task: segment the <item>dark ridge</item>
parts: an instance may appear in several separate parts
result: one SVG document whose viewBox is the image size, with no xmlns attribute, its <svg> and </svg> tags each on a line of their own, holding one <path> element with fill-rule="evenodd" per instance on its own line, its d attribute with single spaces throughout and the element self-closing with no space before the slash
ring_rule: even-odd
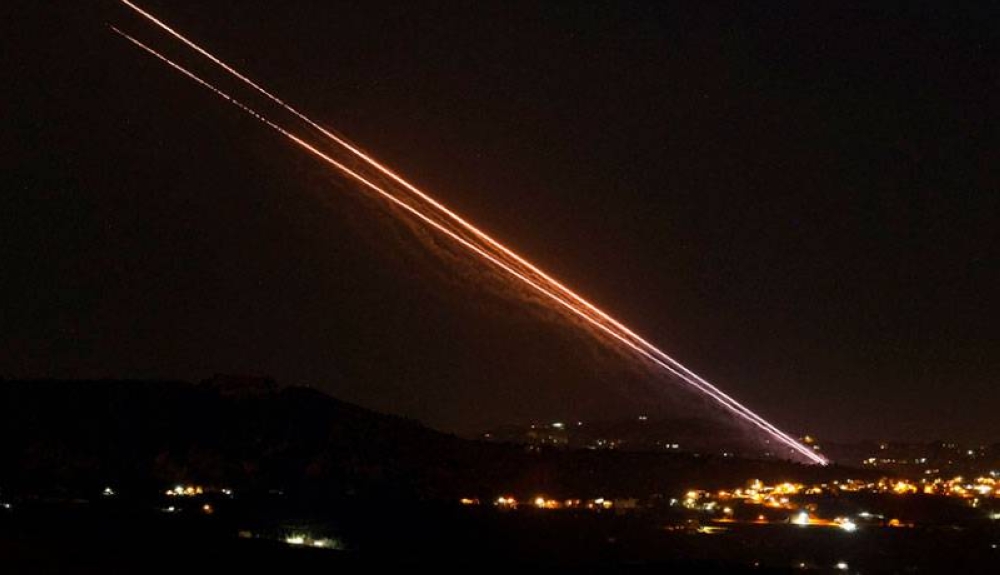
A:
<svg viewBox="0 0 1000 575">
<path fill-rule="evenodd" d="M 82 381 L 36 380 L 0 381 L 0 450 L 0 486 L 16 492 L 67 496 L 98 491 L 103 485 L 114 485 L 122 492 L 157 493 L 165 486 L 190 481 L 245 490 L 290 490 L 332 497 L 369 496 L 434 500 L 467 497 L 491 498 L 503 492 L 529 496 L 538 493 L 569 497 L 673 495 L 693 485 L 710 487 L 739 485 L 751 478 L 807 480 L 845 476 L 845 469 L 803 466 L 787 462 L 648 452 L 601 452 L 567 449 L 527 449 L 524 445 L 468 440 L 427 428 L 414 420 L 377 413 L 336 399 L 309 387 L 281 386 L 266 378 L 217 376 L 197 384 L 177 381 L 93 380 Z"/>
</svg>

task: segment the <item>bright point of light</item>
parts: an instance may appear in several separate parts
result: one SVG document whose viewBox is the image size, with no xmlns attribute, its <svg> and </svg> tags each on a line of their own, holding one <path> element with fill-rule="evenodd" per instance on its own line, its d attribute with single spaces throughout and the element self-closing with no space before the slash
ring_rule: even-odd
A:
<svg viewBox="0 0 1000 575">
<path fill-rule="evenodd" d="M 793 523 L 797 525 L 809 525 L 809 514 L 806 512 L 799 512 L 793 519 Z"/>
<path fill-rule="evenodd" d="M 102 493 L 105 497 L 106 496 L 110 497 L 115 495 L 115 490 L 110 487 L 105 487 Z"/>
<path fill-rule="evenodd" d="M 305 542 L 305 537 L 300 535 L 293 535 L 285 538 L 285 543 L 292 545 L 303 545 Z"/>
<path fill-rule="evenodd" d="M 563 422 L 554 422 L 552 425 L 552 427 L 558 429 L 562 429 L 565 427 Z"/>
<path fill-rule="evenodd" d="M 850 520 L 846 520 L 839 524 L 842 529 L 848 532 L 853 532 L 857 530 L 857 524 Z"/>
<path fill-rule="evenodd" d="M 843 561 L 840 561 L 835 565 L 836 569 L 841 570 L 847 570 L 849 567 L 847 563 Z"/>
<path fill-rule="evenodd" d="M 545 507 L 545 499 L 541 497 L 537 497 L 534 502 L 537 507 Z"/>
</svg>

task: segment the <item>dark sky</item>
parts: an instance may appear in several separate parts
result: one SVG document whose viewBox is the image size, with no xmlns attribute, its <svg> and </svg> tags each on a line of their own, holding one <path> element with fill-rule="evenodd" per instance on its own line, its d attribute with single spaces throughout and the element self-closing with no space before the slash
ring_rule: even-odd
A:
<svg viewBox="0 0 1000 575">
<path fill-rule="evenodd" d="M 1000 144 L 997 133 L 1000 15 L 995 7 L 834 8 L 816 5 L 600 3 L 149 2 L 145 5 L 319 120 L 346 134 L 491 232 L 598 302 L 690 366 L 789 431 L 833 438 L 999 440 Z M 253 121 L 108 32 L 104 22 L 119 24 L 158 45 L 169 43 L 110 1 L 5 4 L 2 166 L 0 205 L 0 377 L 208 377 L 215 373 L 268 374 L 285 383 L 315 385 L 339 397 L 457 431 L 534 418 L 604 417 L 659 408 L 677 391 L 669 382 L 636 371 L 555 319 L 433 255 L 379 205 Z"/>
</svg>

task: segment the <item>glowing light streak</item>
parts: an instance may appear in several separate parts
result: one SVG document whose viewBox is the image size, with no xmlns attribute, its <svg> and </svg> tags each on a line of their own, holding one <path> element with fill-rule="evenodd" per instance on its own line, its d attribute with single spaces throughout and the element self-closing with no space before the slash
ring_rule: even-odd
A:
<svg viewBox="0 0 1000 575">
<path fill-rule="evenodd" d="M 498 252 L 491 253 L 399 198 L 320 150 L 151 48 L 112 26 L 113 31 L 245 112 L 345 174 L 501 269 L 678 378 L 712 398 L 735 414 L 762 430 L 815 463 L 826 464 L 826 459 L 798 442 L 716 387 L 696 374 L 607 314 L 517 254 L 474 226 L 343 139 L 333 134 L 144 10 L 127 0 L 121 2 L 254 89 L 279 105 L 399 184 Z M 514 260 L 514 264 L 502 260 Z"/>
<path fill-rule="evenodd" d="M 661 359 L 657 364 L 668 363 L 673 366 L 672 373 L 677 370 L 687 375 L 681 378 L 694 385 L 689 379 L 697 381 L 696 388 L 711 389 L 713 397 L 725 400 L 725 404 L 731 405 L 744 412 L 744 417 L 809 459 L 817 463 L 825 464 L 826 460 L 801 444 L 747 408 L 715 386 L 646 340 L 602 310 L 484 232 L 365 153 L 347 140 L 336 135 L 203 48 L 162 21 L 129 0 L 119 0 L 125 5 L 255 90 L 320 132 L 324 135 L 402 186 L 415 195 L 492 247 L 538 276 L 564 296 L 580 304 L 619 330 L 637 345 Z"/>
</svg>

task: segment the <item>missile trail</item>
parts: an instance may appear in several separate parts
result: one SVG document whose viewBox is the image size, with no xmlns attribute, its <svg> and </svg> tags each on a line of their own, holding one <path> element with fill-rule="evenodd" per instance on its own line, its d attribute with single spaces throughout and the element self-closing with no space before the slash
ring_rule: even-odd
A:
<svg viewBox="0 0 1000 575">
<path fill-rule="evenodd" d="M 637 351 L 680 378 L 684 376 L 643 350 L 638 348 L 620 335 L 599 324 L 559 297 L 468 241 L 384 190 L 372 182 L 265 117 L 259 113 L 143 43 L 111 25 L 112 30 L 140 48 L 240 109 L 344 173 L 420 219 L 485 259 L 516 277 L 554 301 Z"/>
<path fill-rule="evenodd" d="M 789 436 L 684 366 L 597 307 L 411 184 L 344 139 L 332 133 L 153 16 L 128 0 L 120 0 L 127 6 L 313 128 L 407 190 L 420 207 L 415 207 L 297 136 L 136 39 L 113 27 L 114 31 L 140 48 L 234 105 L 345 174 L 502 270 L 655 364 L 715 400 L 729 410 L 815 463 L 826 464 L 825 459 Z M 444 224 L 431 216 L 447 218 Z M 458 232 L 447 224 L 458 224 Z M 471 233 L 471 238 L 463 236 L 462 232 Z"/>
<path fill-rule="evenodd" d="M 408 190 L 436 210 L 514 262 L 542 280 L 567 298 L 576 302 L 612 325 L 638 345 L 685 374 L 689 378 L 697 381 L 697 386 L 712 389 L 715 394 L 747 411 L 747 415 L 761 428 L 782 439 L 786 443 L 791 442 L 800 447 L 804 447 L 759 416 L 745 408 L 729 396 L 590 302 L 483 232 L 440 203 L 411 184 L 343 138 L 334 134 L 212 54 L 165 23 L 129 0 L 119 0 L 125 5 L 255 90 L 283 108 Z"/>
</svg>

